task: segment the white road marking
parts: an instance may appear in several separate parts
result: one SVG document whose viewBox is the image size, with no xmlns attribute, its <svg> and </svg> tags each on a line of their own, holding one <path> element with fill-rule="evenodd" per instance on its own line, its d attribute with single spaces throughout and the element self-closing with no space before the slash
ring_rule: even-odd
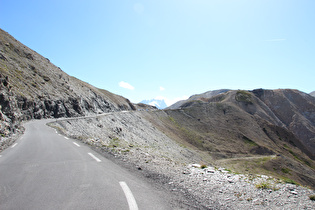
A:
<svg viewBox="0 0 315 210">
<path fill-rule="evenodd" d="M 72 143 L 78 147 L 80 147 L 80 145 L 75 142 Z"/>
<path fill-rule="evenodd" d="M 13 148 L 19 143 L 15 143 L 10 147 Z"/>
<path fill-rule="evenodd" d="M 70 139 L 68 137 L 64 137 L 66 139 Z"/>
<path fill-rule="evenodd" d="M 91 153 L 88 153 L 90 156 L 98 162 L 100 162 L 102 161 Z"/>
<path fill-rule="evenodd" d="M 0 155 L 1 158 L 3 156 L 1 155 Z"/>
<path fill-rule="evenodd" d="M 126 183 L 122 181 L 118 183 L 120 184 L 120 185 L 123 190 L 127 200 L 129 207 L 130 210 L 138 210 L 138 207 L 135 199 L 130 189 Z"/>
</svg>

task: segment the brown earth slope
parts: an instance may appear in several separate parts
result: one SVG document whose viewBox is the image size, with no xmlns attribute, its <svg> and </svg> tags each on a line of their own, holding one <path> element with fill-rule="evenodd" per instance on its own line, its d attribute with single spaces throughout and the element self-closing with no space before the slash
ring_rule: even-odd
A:
<svg viewBox="0 0 315 210">
<path fill-rule="evenodd" d="M 266 173 L 292 180 L 306 185 L 315 186 L 314 138 L 315 134 L 314 130 L 315 102 L 314 98 L 296 90 L 262 90 L 246 91 L 236 90 L 220 94 L 211 98 L 200 98 L 194 101 L 190 101 L 180 106 L 180 109 L 166 110 L 152 113 L 148 118 L 161 130 L 185 146 L 195 148 L 206 154 L 211 162 L 223 163 L 227 166 L 240 172 L 255 173 Z"/>
<path fill-rule="evenodd" d="M 204 93 L 200 94 L 196 94 L 191 96 L 186 100 L 181 100 L 177 102 L 166 108 L 167 109 L 175 109 L 179 108 L 184 104 L 190 101 L 199 100 L 197 99 L 204 98 L 210 98 L 225 92 L 229 91 L 229 89 L 220 89 L 218 90 L 208 91 Z"/>
</svg>

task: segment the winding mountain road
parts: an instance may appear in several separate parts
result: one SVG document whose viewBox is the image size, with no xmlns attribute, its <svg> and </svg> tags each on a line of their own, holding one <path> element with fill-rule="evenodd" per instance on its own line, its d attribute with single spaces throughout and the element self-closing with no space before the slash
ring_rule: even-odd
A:
<svg viewBox="0 0 315 210">
<path fill-rule="evenodd" d="M 56 133 L 54 129 L 46 126 L 47 120 L 41 120 L 39 121 L 32 121 L 25 124 L 25 134 L 10 147 L 0 154 L 0 209 L 115 209 L 128 209 L 132 210 L 141 209 L 171 209 L 167 201 L 167 194 L 161 191 L 157 190 L 149 184 L 134 174 L 103 157 L 83 144 L 67 138 Z"/>
</svg>

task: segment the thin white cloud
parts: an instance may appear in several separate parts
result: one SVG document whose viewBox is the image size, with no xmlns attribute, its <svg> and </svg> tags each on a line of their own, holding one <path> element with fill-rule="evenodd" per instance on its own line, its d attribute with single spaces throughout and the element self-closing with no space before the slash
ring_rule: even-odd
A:
<svg viewBox="0 0 315 210">
<path fill-rule="evenodd" d="M 161 86 L 159 87 L 160 91 L 164 91 L 165 89 L 165 88 Z"/>
<path fill-rule="evenodd" d="M 135 88 L 133 86 L 126 82 L 122 81 L 120 83 L 119 81 L 119 86 L 123 88 L 129 89 L 130 90 L 134 90 Z"/>
<path fill-rule="evenodd" d="M 286 39 L 282 38 L 280 39 L 273 39 L 265 40 L 263 41 L 270 42 L 279 42 L 286 41 Z"/>
</svg>

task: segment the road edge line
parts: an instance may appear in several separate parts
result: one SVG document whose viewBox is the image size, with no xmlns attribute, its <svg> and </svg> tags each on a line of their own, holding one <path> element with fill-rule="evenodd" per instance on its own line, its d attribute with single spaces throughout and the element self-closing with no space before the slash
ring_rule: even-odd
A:
<svg viewBox="0 0 315 210">
<path fill-rule="evenodd" d="M 120 184 L 120 185 L 123 190 L 124 193 L 128 203 L 129 207 L 130 210 L 138 210 L 138 207 L 135 199 L 130 189 L 126 183 L 122 181 L 118 183 Z"/>
<path fill-rule="evenodd" d="M 10 147 L 13 148 L 19 143 L 15 143 Z"/>
<path fill-rule="evenodd" d="M 95 160 L 98 162 L 100 162 L 102 161 L 91 153 L 88 153 L 88 155 L 89 155 Z"/>
<path fill-rule="evenodd" d="M 78 143 L 74 142 L 72 143 L 78 147 L 80 147 L 80 145 Z"/>
</svg>

